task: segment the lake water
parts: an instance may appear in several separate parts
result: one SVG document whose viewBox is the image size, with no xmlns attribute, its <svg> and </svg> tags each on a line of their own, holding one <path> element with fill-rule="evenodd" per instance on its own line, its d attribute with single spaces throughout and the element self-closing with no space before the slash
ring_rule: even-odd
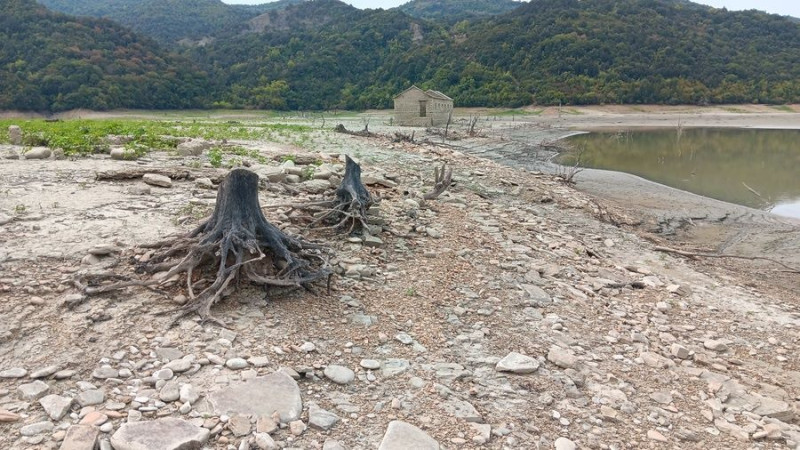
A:
<svg viewBox="0 0 800 450">
<path fill-rule="evenodd" d="M 568 140 L 580 155 L 582 166 L 631 173 L 652 181 L 712 198 L 770 211 L 776 214 L 800 218 L 800 130 L 726 129 L 700 129 L 599 132 L 572 136 Z M 564 163 L 569 164 L 568 156 Z"/>
</svg>

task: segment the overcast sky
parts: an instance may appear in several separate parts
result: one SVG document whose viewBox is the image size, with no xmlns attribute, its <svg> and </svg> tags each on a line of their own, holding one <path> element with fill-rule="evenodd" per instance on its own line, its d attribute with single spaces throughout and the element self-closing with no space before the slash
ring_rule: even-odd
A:
<svg viewBox="0 0 800 450">
<path fill-rule="evenodd" d="M 725 7 L 731 10 L 755 9 L 783 15 L 789 15 L 800 18 L 800 0 L 695 0 L 695 2 L 712 6 L 719 8 Z M 391 8 L 405 3 L 409 0 L 343 0 L 343 1 L 359 8 Z M 269 3 L 269 0 L 221 0 L 226 3 L 247 4 L 256 4 Z"/>
</svg>

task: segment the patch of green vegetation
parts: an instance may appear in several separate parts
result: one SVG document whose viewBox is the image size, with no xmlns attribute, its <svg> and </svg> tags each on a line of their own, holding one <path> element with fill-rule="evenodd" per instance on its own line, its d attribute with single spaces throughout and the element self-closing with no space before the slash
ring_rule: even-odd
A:
<svg viewBox="0 0 800 450">
<path fill-rule="evenodd" d="M 512 116 L 537 116 L 542 115 L 543 109 L 528 110 L 524 109 L 510 109 L 491 114 L 489 115 L 497 117 Z"/>
<path fill-rule="evenodd" d="M 202 138 L 212 140 L 234 139 L 255 140 L 273 140 L 273 133 L 278 133 L 282 140 L 306 144 L 310 139 L 311 127 L 303 125 L 279 123 L 244 123 L 236 121 L 202 120 L 195 119 L 177 120 L 108 119 L 98 120 L 90 120 L 84 119 L 51 121 L 6 119 L 0 121 L 0 142 L 8 142 L 8 125 L 18 125 L 22 129 L 24 146 L 44 146 L 63 149 L 66 155 L 82 155 L 107 152 L 110 145 L 106 136 L 112 135 L 125 136 L 125 148 L 137 157 L 152 151 L 167 151 L 175 149 L 179 141 L 176 137 Z M 244 155 L 258 159 L 261 155 L 251 152 Z"/>
<path fill-rule="evenodd" d="M 213 167 L 217 168 L 221 167 L 222 163 L 222 150 L 218 147 L 214 147 L 209 150 L 208 155 L 209 161 L 212 166 Z"/>
<path fill-rule="evenodd" d="M 793 113 L 794 111 L 790 106 L 786 105 L 773 105 L 772 108 L 779 111 Z"/>
</svg>

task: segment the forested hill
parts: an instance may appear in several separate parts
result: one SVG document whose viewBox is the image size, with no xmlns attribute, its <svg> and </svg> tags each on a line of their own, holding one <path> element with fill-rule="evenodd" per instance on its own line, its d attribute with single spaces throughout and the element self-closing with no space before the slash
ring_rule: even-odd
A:
<svg viewBox="0 0 800 450">
<path fill-rule="evenodd" d="M 454 23 L 461 20 L 481 18 L 505 13 L 514 10 L 522 4 L 518 1 L 510 0 L 413 0 L 398 7 L 402 11 L 411 16 L 419 18 L 434 20 L 440 20 L 445 22 Z"/>
<path fill-rule="evenodd" d="M 488 19 L 458 22 L 450 25 L 413 18 L 397 10 L 354 10 L 335 0 L 317 0 L 288 8 L 282 12 L 302 18 L 322 16 L 327 7 L 331 20 L 318 26 L 294 30 L 266 29 L 263 33 L 241 36 L 192 51 L 192 57 L 214 72 L 221 106 L 308 108 L 347 108 L 392 107 L 392 95 L 413 84 L 446 92 L 460 106 L 518 106 L 530 104 L 649 103 L 734 103 L 759 102 L 780 103 L 800 100 L 800 25 L 788 18 L 753 11 L 729 12 L 679 0 L 531 0 L 511 12 Z"/>
<path fill-rule="evenodd" d="M 0 83 L 1 107 L 21 109 L 83 107 L 174 107 L 199 103 L 198 92 L 209 105 L 223 107 L 310 109 L 346 108 L 351 109 L 392 107 L 392 96 L 413 84 L 447 93 L 460 106 L 503 106 L 618 103 L 800 103 L 800 24 L 795 19 L 753 11 L 731 12 L 679 0 L 533 0 L 499 16 L 450 22 L 415 18 L 399 10 L 359 10 L 337 0 L 306 0 L 251 18 L 205 45 L 183 48 L 183 56 L 208 73 L 211 85 L 186 62 L 157 49 L 153 43 L 107 21 L 69 18 L 35 9 L 31 0 L 3 0 Z M 209 0 L 167 0 L 187 4 Z M 128 95 L 152 83 L 141 95 Z M 24 89 L 33 89 L 38 95 L 21 95 Z"/>
<path fill-rule="evenodd" d="M 173 46 L 180 42 L 192 44 L 203 39 L 232 34 L 247 29 L 247 20 L 271 10 L 281 9 L 289 5 L 300 3 L 306 0 L 280 0 L 259 5 L 228 5 L 219 0 L 39 0 L 40 3 L 55 11 L 72 15 L 108 18 L 129 27 L 154 39 L 163 45 Z"/>
<path fill-rule="evenodd" d="M 192 67 L 188 61 L 159 49 L 154 41 L 138 36 L 128 29 L 107 20 L 87 18 L 79 19 L 50 11 L 31 0 L 1 0 L 0 5 L 0 109 L 13 109 L 43 111 L 54 111 L 78 108 L 106 109 L 113 108 L 186 108 L 203 106 L 208 86 L 205 75 Z"/>
</svg>

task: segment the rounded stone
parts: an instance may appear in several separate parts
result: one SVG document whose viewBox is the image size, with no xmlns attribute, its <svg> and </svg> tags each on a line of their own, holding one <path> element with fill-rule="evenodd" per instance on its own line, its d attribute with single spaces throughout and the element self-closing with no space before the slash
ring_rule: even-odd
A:
<svg viewBox="0 0 800 450">
<path fill-rule="evenodd" d="M 350 369 L 344 366 L 336 365 L 328 365 L 324 371 L 324 375 L 329 379 L 335 383 L 345 385 L 343 384 L 348 384 L 355 379 L 355 373 Z"/>
</svg>

